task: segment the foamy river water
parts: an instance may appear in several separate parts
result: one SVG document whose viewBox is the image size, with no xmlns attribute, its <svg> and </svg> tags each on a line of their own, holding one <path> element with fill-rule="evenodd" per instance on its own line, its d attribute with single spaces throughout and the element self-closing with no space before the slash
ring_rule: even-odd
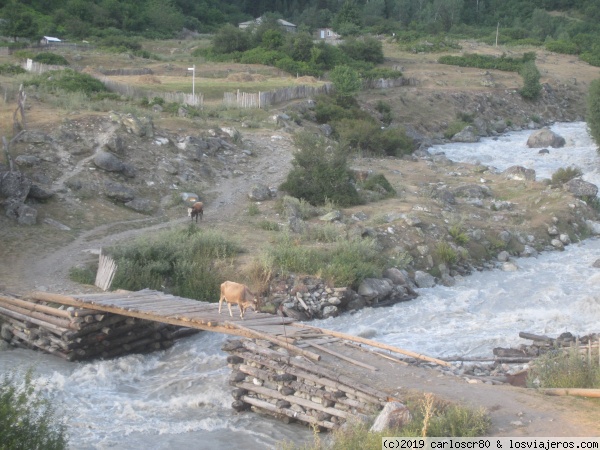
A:
<svg viewBox="0 0 600 450">
<path fill-rule="evenodd" d="M 210 333 L 202 333 L 178 342 L 169 350 L 148 355 L 132 355 L 108 361 L 69 363 L 51 356 L 19 349 L 0 350 L 0 372 L 10 369 L 34 367 L 40 388 L 52 391 L 67 413 L 71 449 L 228 449 L 232 448 L 259 449 L 274 448 L 280 440 L 301 442 L 311 438 L 310 430 L 298 425 L 287 425 L 253 413 L 237 414 L 232 411 L 226 354 L 219 350 L 226 337 Z M 456 286 L 420 289 L 418 299 L 388 308 L 365 309 L 354 314 L 318 322 L 320 326 L 366 336 L 372 339 L 433 356 L 465 355 L 474 356 L 490 356 L 493 347 L 515 345 L 522 342 L 518 336 L 519 330 L 554 336 L 566 330 L 579 335 L 600 331 L 600 270 L 591 266 L 600 256 L 600 239 L 591 239 L 567 247 L 564 252 L 546 252 L 535 258 L 514 260 L 520 269 L 515 272 L 485 271 L 457 280 Z M 548 178 L 560 167 L 577 166 L 585 173 L 584 179 L 600 186 L 600 159 L 583 123 L 556 124 L 551 129 L 566 138 L 567 145 L 542 156 L 525 145 L 529 131 L 511 133 L 496 139 L 487 139 L 475 144 L 448 144 L 431 149 L 432 153 L 444 152 L 451 160 L 481 163 L 502 170 L 512 165 L 522 165 L 536 170 L 539 178 Z"/>
</svg>

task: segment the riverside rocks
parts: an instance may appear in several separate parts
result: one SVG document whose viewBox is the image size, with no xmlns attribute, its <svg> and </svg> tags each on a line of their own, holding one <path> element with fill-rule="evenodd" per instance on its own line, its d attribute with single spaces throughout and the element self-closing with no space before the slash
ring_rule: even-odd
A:
<svg viewBox="0 0 600 450">
<path fill-rule="evenodd" d="M 293 275 L 276 278 L 271 282 L 270 291 L 263 310 L 276 312 L 280 315 L 294 318 L 298 320 L 322 319 L 336 316 L 343 312 L 357 310 L 367 306 L 375 307 L 380 306 L 388 306 L 403 301 L 414 299 L 417 295 L 414 289 L 416 286 L 406 271 L 391 268 L 385 271 L 390 278 L 372 279 L 365 279 L 359 286 L 357 292 L 348 287 L 331 287 L 322 279 L 309 276 L 302 277 Z"/>
</svg>

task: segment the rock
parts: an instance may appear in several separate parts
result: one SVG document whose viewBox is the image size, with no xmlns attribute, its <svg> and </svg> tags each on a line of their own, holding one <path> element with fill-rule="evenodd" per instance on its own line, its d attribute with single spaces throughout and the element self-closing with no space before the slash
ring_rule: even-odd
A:
<svg viewBox="0 0 600 450">
<path fill-rule="evenodd" d="M 369 301 L 372 301 L 385 298 L 392 290 L 393 285 L 391 281 L 387 279 L 367 278 L 363 280 L 358 289 L 358 294 L 364 297 Z"/>
<path fill-rule="evenodd" d="M 551 241 L 551 245 L 557 249 L 560 250 L 564 250 L 564 245 L 562 241 L 558 239 L 552 239 Z"/>
<path fill-rule="evenodd" d="M 53 219 L 46 217 L 43 221 L 43 222 L 60 230 L 65 231 L 69 231 L 72 229 L 71 228 Z"/>
<path fill-rule="evenodd" d="M 543 154 L 548 154 L 550 153 L 548 149 L 544 148 L 544 149 L 539 150 L 538 154 L 545 155 Z"/>
<path fill-rule="evenodd" d="M 33 198 L 39 200 L 45 200 L 50 198 L 55 195 L 54 192 L 45 189 L 36 184 L 32 184 L 29 191 L 28 196 L 28 198 Z"/>
<path fill-rule="evenodd" d="M 15 219 L 19 225 L 35 225 L 37 221 L 37 210 L 29 206 L 19 202 L 15 201 L 11 201 L 5 204 L 6 215 L 11 218 Z"/>
<path fill-rule="evenodd" d="M 527 146 L 530 148 L 535 148 L 548 147 L 559 148 L 565 146 L 565 139 L 553 132 L 547 128 L 543 128 L 532 133 L 529 137 L 527 141 Z"/>
<path fill-rule="evenodd" d="M 271 198 L 271 192 L 268 186 L 261 184 L 254 184 L 248 194 L 249 199 L 255 201 L 263 201 L 267 200 Z"/>
<path fill-rule="evenodd" d="M 525 245 L 523 250 L 524 251 L 520 252 L 519 256 L 524 257 L 537 257 L 538 253 L 534 248 L 528 245 Z"/>
<path fill-rule="evenodd" d="M 338 210 L 336 210 L 328 213 L 319 217 L 319 220 L 327 222 L 332 222 L 341 220 L 342 216 L 342 213 Z"/>
<path fill-rule="evenodd" d="M 571 193 L 576 197 L 588 197 L 592 198 L 596 197 L 598 191 L 598 187 L 594 184 L 583 180 L 579 178 L 575 178 L 570 180 L 563 185 L 564 189 Z"/>
<path fill-rule="evenodd" d="M 526 168 L 521 166 L 511 166 L 505 170 L 502 174 L 506 179 L 522 181 L 524 180 L 531 181 L 535 181 L 536 175 L 535 170 Z"/>
<path fill-rule="evenodd" d="M 403 404 L 399 402 L 388 402 L 375 420 L 369 431 L 372 432 L 379 432 L 386 430 L 399 428 L 410 422 L 412 419 L 409 409 Z"/>
<path fill-rule="evenodd" d="M 451 139 L 454 142 L 472 143 L 479 142 L 480 139 L 479 134 L 473 126 L 469 125 L 459 132 L 454 135 Z"/>
<path fill-rule="evenodd" d="M 434 286 L 435 284 L 435 278 L 430 274 L 426 272 L 422 271 L 416 271 L 414 276 L 416 285 L 420 288 L 430 288 Z"/>
<path fill-rule="evenodd" d="M 0 172 L 0 198 L 5 198 L 18 203 L 23 203 L 28 196 L 31 186 L 31 181 L 22 173 L 18 171 L 14 171 L 12 172 Z"/>
<path fill-rule="evenodd" d="M 119 183 L 107 181 L 104 186 L 105 190 L 104 194 L 108 197 L 117 201 L 123 202 L 123 203 L 132 201 L 135 197 L 135 192 L 130 188 L 123 185 Z"/>
<path fill-rule="evenodd" d="M 560 234 L 559 236 L 559 240 L 565 245 L 569 245 L 571 244 L 571 240 L 568 234 Z"/>
<path fill-rule="evenodd" d="M 124 165 L 118 157 L 113 154 L 108 152 L 100 151 L 94 157 L 93 161 L 96 166 L 104 170 L 111 172 L 120 172 L 124 169 Z"/>
<path fill-rule="evenodd" d="M 151 118 L 147 117 L 139 118 L 131 114 L 127 114 L 119 120 L 125 128 L 127 132 L 135 135 L 141 137 L 145 136 L 148 137 L 152 137 L 154 134 L 153 124 Z"/>
<path fill-rule="evenodd" d="M 123 139 L 121 136 L 114 134 L 109 137 L 104 146 L 105 151 L 111 152 L 120 155 L 125 155 L 125 144 Z"/>
<path fill-rule="evenodd" d="M 347 310 L 359 310 L 363 309 L 366 305 L 367 303 L 365 299 L 361 296 L 357 294 L 353 296 L 352 296 L 351 300 L 348 302 L 346 306 Z"/>
<path fill-rule="evenodd" d="M 21 134 L 17 140 L 17 142 L 36 144 L 51 143 L 53 139 L 48 135 L 41 131 L 37 130 L 26 130 Z"/>
<path fill-rule="evenodd" d="M 588 227 L 590 232 L 595 235 L 600 235 L 600 222 L 598 222 L 590 220 L 585 220 L 586 224 Z"/>
<path fill-rule="evenodd" d="M 600 259 L 596 260 L 593 264 L 592 267 L 596 268 L 600 268 Z"/>
<path fill-rule="evenodd" d="M 497 257 L 498 261 L 503 262 L 507 262 L 510 258 L 510 256 L 508 252 L 506 251 L 501 251 L 498 255 Z"/>
<path fill-rule="evenodd" d="M 282 310 L 283 314 L 287 317 L 290 317 L 299 321 L 306 321 L 310 319 L 309 315 L 302 311 L 299 311 L 296 309 L 282 305 Z"/>
<path fill-rule="evenodd" d="M 396 285 L 407 286 L 411 286 L 412 283 L 408 274 L 405 270 L 401 270 L 394 267 L 386 269 L 383 273 L 383 277 L 389 279 L 392 283 Z"/>
<path fill-rule="evenodd" d="M 489 187 L 482 185 L 472 184 L 468 184 L 470 185 L 465 185 L 454 188 L 453 192 L 456 197 L 479 198 L 483 198 L 491 196 L 491 191 Z"/>
<path fill-rule="evenodd" d="M 40 163 L 40 158 L 37 157 L 32 155 L 18 155 L 14 160 L 15 164 L 19 166 L 30 167 L 32 167 Z"/>
<path fill-rule="evenodd" d="M 124 205 L 125 206 L 138 212 L 146 214 L 151 214 L 155 210 L 157 206 L 155 202 L 151 200 L 147 199 L 139 198 L 134 198 L 133 200 L 125 202 Z"/>
<path fill-rule="evenodd" d="M 321 315 L 323 319 L 325 319 L 331 317 L 335 317 L 339 315 L 339 311 L 337 306 L 331 305 L 329 306 L 325 306 L 322 310 Z"/>
<path fill-rule="evenodd" d="M 506 272 L 509 272 L 518 271 L 518 266 L 513 262 L 509 261 L 502 264 L 501 269 Z"/>
</svg>

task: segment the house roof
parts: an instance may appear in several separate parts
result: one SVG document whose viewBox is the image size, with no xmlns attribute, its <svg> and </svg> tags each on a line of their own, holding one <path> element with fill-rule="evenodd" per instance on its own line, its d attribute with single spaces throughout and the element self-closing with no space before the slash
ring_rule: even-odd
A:
<svg viewBox="0 0 600 450">
<path fill-rule="evenodd" d="M 48 42 L 62 42 L 61 39 L 54 37 L 47 36 L 43 36 L 43 39 L 47 41 Z"/>
<path fill-rule="evenodd" d="M 262 22 L 262 17 L 257 18 L 257 19 L 245 22 L 239 23 L 239 26 L 249 26 L 253 24 L 261 24 Z M 277 19 L 277 21 L 280 25 L 288 27 L 296 27 L 296 25 L 282 19 Z"/>
</svg>

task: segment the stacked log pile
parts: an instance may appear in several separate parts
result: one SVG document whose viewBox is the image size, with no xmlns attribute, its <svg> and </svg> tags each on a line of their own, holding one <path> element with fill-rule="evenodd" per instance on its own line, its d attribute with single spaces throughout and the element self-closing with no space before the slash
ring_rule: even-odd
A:
<svg viewBox="0 0 600 450">
<path fill-rule="evenodd" d="M 229 382 L 235 388 L 232 392 L 234 399 L 232 406 L 237 412 L 249 409 L 273 416 L 286 422 L 296 421 L 325 430 L 336 429 L 348 420 L 360 420 L 380 410 L 387 401 L 387 396 L 382 392 L 316 364 L 301 356 L 293 356 L 283 348 L 268 341 L 260 340 L 241 339 L 227 341 L 222 348 L 228 355 L 227 362 L 232 371 Z"/>
<path fill-rule="evenodd" d="M 89 309 L 70 307 L 56 307 L 10 296 L 0 295 L 0 338 L 15 346 L 30 349 L 37 349 L 60 357 L 70 361 L 78 361 L 96 358 L 110 358 L 129 353 L 140 353 L 169 348 L 175 339 L 198 332 L 190 329 L 112 314 Z"/>
</svg>

